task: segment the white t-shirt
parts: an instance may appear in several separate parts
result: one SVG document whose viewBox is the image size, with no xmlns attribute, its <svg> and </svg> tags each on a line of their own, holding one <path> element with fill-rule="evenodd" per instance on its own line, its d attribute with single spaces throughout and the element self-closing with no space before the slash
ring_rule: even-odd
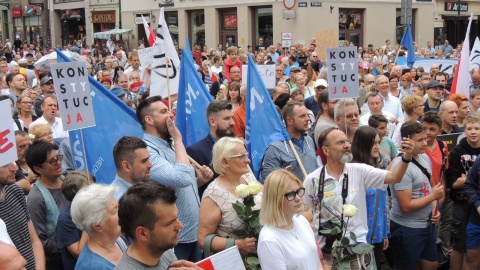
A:
<svg viewBox="0 0 480 270">
<path fill-rule="evenodd" d="M 55 117 L 55 121 L 52 126 L 52 124 L 51 124 L 42 116 L 30 124 L 29 128 L 41 123 L 42 124 L 49 124 L 52 129 L 54 139 L 59 138 L 64 138 L 69 137 L 69 133 L 68 132 L 63 130 L 63 126 L 61 118 L 57 117 Z"/>
<path fill-rule="evenodd" d="M 2 219 L 0 219 L 0 241 L 10 245 L 15 246 L 10 237 L 7 230 L 6 225 Z"/>
<path fill-rule="evenodd" d="M 306 218 L 301 215 L 293 217 L 293 229 L 289 230 L 281 229 L 270 226 L 264 226 L 260 233 L 258 241 L 258 255 L 262 269 L 267 270 L 315 270 L 320 269 L 318 254 L 314 234 Z"/>
<path fill-rule="evenodd" d="M 350 231 L 354 232 L 358 242 L 366 243 L 366 237 L 368 230 L 366 204 L 366 189 L 375 188 L 383 190 L 387 190 L 387 185 L 384 183 L 387 172 L 386 170 L 378 169 L 365 164 L 355 163 L 346 163 L 340 179 L 334 179 L 326 169 L 325 176 L 325 181 L 324 197 L 322 203 L 322 222 L 331 220 L 339 224 L 343 206 L 343 200 L 341 196 L 344 174 L 348 174 L 348 195 L 346 199 L 346 204 L 355 205 L 358 209 L 356 215 L 350 218 L 348 223 L 346 237 L 350 236 Z M 304 181 L 305 193 L 303 197 L 303 202 L 308 205 L 314 210 L 314 222 L 316 227 L 315 231 L 318 231 L 319 219 L 319 212 L 318 189 L 320 173 L 323 167 L 321 167 L 308 175 Z M 317 239 L 323 247 L 325 241 L 322 237 L 316 234 Z M 344 218 L 345 222 L 348 219 Z"/>
</svg>

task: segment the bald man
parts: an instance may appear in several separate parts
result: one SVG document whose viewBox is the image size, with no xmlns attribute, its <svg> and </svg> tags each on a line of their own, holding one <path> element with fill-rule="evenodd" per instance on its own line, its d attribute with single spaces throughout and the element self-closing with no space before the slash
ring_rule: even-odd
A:
<svg viewBox="0 0 480 270">
<path fill-rule="evenodd" d="M 470 91 L 474 89 L 479 89 L 480 87 L 480 68 L 473 68 L 470 73 L 471 77 L 470 87 Z"/>
<path fill-rule="evenodd" d="M 452 101 L 448 100 L 441 103 L 439 113 L 442 120 L 442 133 L 440 134 L 445 134 L 460 133 L 464 130 L 456 125 L 457 121 L 458 107 L 456 103 Z"/>
</svg>

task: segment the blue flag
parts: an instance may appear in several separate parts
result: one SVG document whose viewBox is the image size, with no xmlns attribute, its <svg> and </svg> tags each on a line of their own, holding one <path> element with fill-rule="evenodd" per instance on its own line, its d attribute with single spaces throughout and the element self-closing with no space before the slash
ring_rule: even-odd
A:
<svg viewBox="0 0 480 270">
<path fill-rule="evenodd" d="M 282 120 L 281 119 L 265 85 L 260 75 L 250 54 L 248 54 L 248 67 L 246 111 L 246 129 L 245 133 L 246 147 L 250 157 L 252 170 L 257 179 L 259 179 L 264 154 L 268 146 L 274 141 L 280 141 L 289 140 L 290 137 Z"/>
<path fill-rule="evenodd" d="M 187 147 L 197 142 L 205 137 L 210 131 L 206 113 L 208 105 L 213 101 L 213 99 L 194 66 L 191 53 L 182 48 L 182 56 L 180 67 L 180 77 L 178 93 L 176 120 L 177 127 L 181 133 L 184 145 Z"/>
<path fill-rule="evenodd" d="M 89 75 L 89 80 L 93 107 L 95 116 L 96 126 L 73 131 L 69 131 L 70 142 L 77 169 L 82 170 L 86 170 L 88 164 L 88 171 L 96 177 L 97 183 L 101 183 L 108 184 L 112 182 L 116 173 L 116 169 L 113 158 L 113 148 L 116 142 L 123 136 L 134 136 L 139 138 L 143 138 L 143 131 L 134 111 L 127 105 L 107 89 L 99 82 Z M 71 62 L 71 60 L 59 50 L 55 49 L 57 53 L 57 62 Z"/>
<path fill-rule="evenodd" d="M 407 60 L 407 64 L 410 68 L 411 67 L 414 65 L 416 59 L 415 55 L 414 44 L 412 36 L 410 24 L 408 24 L 407 28 L 403 36 L 400 44 L 405 47 L 408 51 Z"/>
</svg>

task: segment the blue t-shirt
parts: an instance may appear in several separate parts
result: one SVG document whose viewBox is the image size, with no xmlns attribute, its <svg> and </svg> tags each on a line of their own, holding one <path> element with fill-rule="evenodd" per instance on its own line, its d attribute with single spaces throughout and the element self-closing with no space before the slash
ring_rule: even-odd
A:
<svg viewBox="0 0 480 270">
<path fill-rule="evenodd" d="M 91 269 L 100 270 L 113 270 L 115 267 L 115 265 L 109 261 L 97 254 L 91 251 L 88 246 L 88 241 L 84 247 L 79 257 L 76 265 L 75 270 L 93 270 Z M 125 253 L 125 249 L 119 244 L 120 247 L 123 253 Z M 118 245 L 118 239 L 117 242 Z"/>
<path fill-rule="evenodd" d="M 57 245 L 60 250 L 63 264 L 65 270 L 75 269 L 75 267 L 77 260 L 68 250 L 67 247 L 74 243 L 79 242 L 83 231 L 78 229 L 75 225 L 72 220 L 71 213 L 71 203 L 64 211 L 59 214 L 56 230 L 56 237 Z"/>
</svg>

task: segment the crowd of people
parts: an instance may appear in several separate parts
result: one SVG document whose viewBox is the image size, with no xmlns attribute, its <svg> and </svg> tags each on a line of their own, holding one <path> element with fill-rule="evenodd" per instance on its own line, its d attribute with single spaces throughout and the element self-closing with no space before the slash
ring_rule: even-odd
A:
<svg viewBox="0 0 480 270">
<path fill-rule="evenodd" d="M 213 99 L 205 112 L 210 133 L 195 144 L 185 146 L 175 123 L 177 96 L 149 96 L 152 66 L 141 66 L 137 49 L 125 52 L 121 43 L 110 46 L 93 45 L 89 47 L 79 41 L 63 49 L 78 53 L 86 63 L 88 73 L 134 110 L 144 133 L 143 139 L 126 135 L 117 141 L 112 153 L 117 173 L 110 184 L 97 184 L 95 177 L 87 172 L 76 170 L 68 133 L 63 130 L 56 92 L 50 72 L 34 65 L 42 56 L 51 52 L 32 44 L 0 44 L 0 100 L 10 101 L 17 151 L 17 161 L 0 167 L 0 269 L 201 269 L 195 263 L 210 255 L 236 246 L 242 258 L 256 252 L 262 269 L 328 269 L 332 267 L 335 236 L 322 232 L 328 226 L 344 225 L 343 205 L 355 205 L 359 211 L 346 222 L 345 234 L 352 246 L 361 243 L 372 244 L 373 250 L 355 256 L 349 261 L 351 269 L 381 269 L 387 265 L 399 269 L 479 269 L 480 265 L 480 159 L 480 67 L 470 70 L 469 96 L 449 93 L 454 78 L 434 64 L 429 67 L 405 68 L 396 64 L 396 57 L 412 53 L 418 58 L 458 58 L 462 47 L 453 48 L 447 41 L 440 48 L 433 48 L 431 42 L 420 48 L 416 43 L 414 53 L 388 41 L 382 46 L 358 46 L 359 82 L 359 98 L 329 99 L 328 71 L 324 59 L 320 59 L 315 38 L 307 46 L 296 42 L 289 48 L 267 44 L 260 38 L 255 46 L 244 48 L 219 46 L 210 49 L 204 44 L 195 44 L 191 55 L 178 55 L 192 58 L 198 73 Z M 275 65 L 276 87 L 268 90 L 292 141 L 272 141 L 263 155 L 262 169 L 258 177 L 251 172 L 249 155 L 245 146 L 247 86 L 242 80 L 242 66 L 248 62 L 249 53 L 257 65 Z M 245 224 L 232 205 L 241 198 L 235 192 L 239 185 L 260 184 L 262 191 L 254 199 L 262 229 L 258 237 L 244 237 Z M 448 145 L 440 139 L 442 134 L 459 134 L 456 145 Z"/>
</svg>

